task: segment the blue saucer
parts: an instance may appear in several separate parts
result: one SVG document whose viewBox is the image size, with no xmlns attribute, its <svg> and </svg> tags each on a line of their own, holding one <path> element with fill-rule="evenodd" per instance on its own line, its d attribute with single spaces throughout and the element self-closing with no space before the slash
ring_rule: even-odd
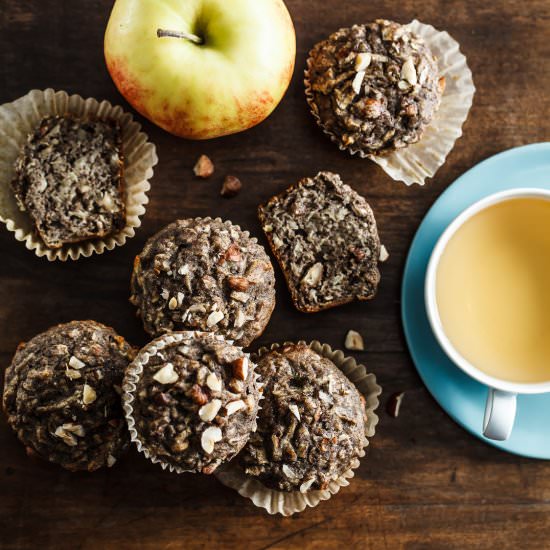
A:
<svg viewBox="0 0 550 550">
<path fill-rule="evenodd" d="M 533 458 L 550 459 L 550 394 L 524 395 L 518 397 L 518 411 L 514 428 L 509 440 L 502 442 L 492 441 L 482 436 L 482 426 L 487 390 L 485 386 L 470 378 L 450 361 L 438 344 L 430 328 L 424 305 L 424 281 L 428 260 L 439 237 L 452 220 L 463 210 L 485 196 L 514 187 L 535 187 L 550 189 L 550 143 L 539 143 L 509 150 L 489 158 L 468 171 L 455 181 L 439 198 L 428 212 L 418 230 L 411 246 L 405 267 L 402 288 L 402 317 L 407 343 L 417 370 L 428 389 L 441 406 L 457 423 L 482 440 L 505 451 Z"/>
</svg>

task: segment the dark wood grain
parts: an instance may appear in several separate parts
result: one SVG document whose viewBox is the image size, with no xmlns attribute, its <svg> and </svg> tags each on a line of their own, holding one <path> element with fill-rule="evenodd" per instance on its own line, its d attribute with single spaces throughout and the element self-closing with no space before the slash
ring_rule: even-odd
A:
<svg viewBox="0 0 550 550">
<path fill-rule="evenodd" d="M 270 517 L 210 477 L 166 474 L 133 451 L 113 469 L 91 475 L 73 474 L 28 458 L 3 420 L 0 424 L 0 547 L 8 549 L 37 548 L 360 548 L 369 549 L 390 548 L 544 548 L 550 544 L 550 464 L 501 453 L 464 432 L 438 407 L 420 381 L 406 351 L 399 316 L 400 279 L 406 252 L 417 226 L 432 202 L 457 176 L 481 160 L 508 147 L 550 139 L 550 3 L 546 0 L 479 2 L 475 0 L 325 1 L 287 0 L 298 35 L 297 68 L 288 94 L 273 115 L 262 125 L 243 134 L 206 142 L 190 142 L 172 137 L 145 121 L 143 126 L 157 146 L 160 159 L 152 184 L 151 201 L 141 230 L 124 248 L 75 263 L 50 263 L 31 254 L 6 231 L 0 230 L 0 362 L 7 366 L 18 342 L 64 320 L 91 318 L 110 324 L 137 345 L 146 340 L 127 298 L 132 259 L 152 233 L 178 217 L 205 215 L 226 217 L 259 235 L 255 205 L 299 178 L 325 168 L 338 172 L 371 202 L 391 258 L 384 267 L 380 293 L 372 303 L 350 305 L 310 316 L 294 311 L 279 272 L 278 305 L 269 326 L 257 345 L 294 338 L 319 339 L 339 348 L 349 327 L 364 333 L 368 351 L 356 355 L 376 374 L 384 390 L 377 433 L 352 485 L 317 508 L 291 518 Z M 406 22 L 415 17 L 449 31 L 461 44 L 471 66 L 478 92 L 464 133 L 441 170 L 425 187 L 408 188 L 391 180 L 374 164 L 342 154 L 318 131 L 306 109 L 301 78 L 307 51 L 312 45 L 338 27 L 379 17 Z M 125 104 L 109 78 L 103 62 L 102 39 L 112 2 L 108 0 L 0 0 L 0 102 L 11 101 L 33 88 L 52 87 Z M 216 162 L 217 173 L 211 181 L 197 181 L 190 171 L 199 153 L 206 153 Z M 243 180 L 244 190 L 236 199 L 224 200 L 217 195 L 224 174 L 233 173 Z M 397 389 L 407 392 L 398 419 L 392 419 L 383 411 L 386 400 Z"/>
</svg>

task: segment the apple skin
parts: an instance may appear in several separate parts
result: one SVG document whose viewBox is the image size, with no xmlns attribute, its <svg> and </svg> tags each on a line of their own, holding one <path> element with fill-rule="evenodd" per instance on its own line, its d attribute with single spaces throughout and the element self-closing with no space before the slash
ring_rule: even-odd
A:
<svg viewBox="0 0 550 550">
<path fill-rule="evenodd" d="M 172 134 L 191 139 L 207 139 L 242 131 L 259 123 L 269 116 L 283 97 L 292 77 L 296 51 L 296 38 L 291 18 L 282 0 L 116 0 L 105 33 L 104 49 L 107 68 L 119 91 L 138 112 Z M 194 33 L 205 40 L 200 45 L 183 38 L 157 37 L 158 28 Z"/>
</svg>

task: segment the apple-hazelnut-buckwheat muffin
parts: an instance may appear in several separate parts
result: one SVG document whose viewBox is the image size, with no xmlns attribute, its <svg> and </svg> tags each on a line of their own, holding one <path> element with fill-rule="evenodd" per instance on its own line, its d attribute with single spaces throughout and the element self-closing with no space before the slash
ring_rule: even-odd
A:
<svg viewBox="0 0 550 550">
<path fill-rule="evenodd" d="M 30 134 L 15 164 L 16 175 L 11 183 L 19 208 L 29 214 L 37 232 L 47 247 L 60 248 L 65 244 L 104 237 L 122 228 L 125 223 L 125 209 L 122 143 L 121 130 L 117 122 L 94 120 L 81 120 L 68 116 L 53 116 L 43 119 L 34 133 Z"/>
<path fill-rule="evenodd" d="M 130 443 L 122 409 L 120 394 L 124 370 L 135 355 L 133 348 L 112 329 L 94 321 L 75 321 L 53 327 L 19 346 L 10 366 L 6 370 L 3 403 L 9 423 L 29 452 L 72 471 L 81 470 L 93 471 L 103 466 L 112 466 Z"/>
<path fill-rule="evenodd" d="M 175 332 L 158 338 L 142 349 L 126 373 L 124 383 L 124 402 L 132 439 L 148 458 L 177 470 L 212 474 L 220 464 L 229 460 L 239 452 L 255 429 L 260 393 L 254 366 L 242 349 L 229 343 L 219 334 L 195 332 Z"/>
<path fill-rule="evenodd" d="M 321 128 L 340 146 L 354 153 L 377 155 L 405 147 L 420 140 L 425 129 L 431 122 L 439 106 L 444 88 L 444 79 L 440 77 L 436 59 L 423 39 L 413 33 L 405 26 L 386 20 L 377 20 L 372 23 L 341 29 L 313 47 L 309 55 L 306 73 L 306 95 L 312 112 Z"/>
<path fill-rule="evenodd" d="M 342 182 L 339 175 L 328 172 L 321 172 L 313 178 L 305 178 L 259 207 L 259 218 L 272 250 L 282 269 L 294 303 L 297 309 L 306 312 L 314 312 L 356 300 L 367 300 L 375 296 L 380 277 L 378 266 L 381 247 L 374 215 L 367 201 L 350 187 Z"/>
<path fill-rule="evenodd" d="M 165 332 L 183 330 L 199 330 L 217 332 L 243 346 L 247 346 L 262 333 L 269 320 L 275 304 L 274 273 L 271 263 L 262 246 L 246 232 L 229 222 L 218 219 L 196 218 L 175 221 L 149 239 L 140 255 L 136 257 L 131 284 L 131 301 L 137 308 L 145 329 L 149 334 L 156 336 Z"/>
<path fill-rule="evenodd" d="M 309 491 L 326 489 L 330 482 L 338 478 L 351 468 L 362 454 L 366 444 L 365 425 L 366 416 L 364 399 L 354 385 L 332 361 L 316 352 L 307 345 L 299 343 L 285 345 L 260 355 L 257 361 L 257 371 L 265 384 L 264 397 L 258 417 L 258 429 L 251 436 L 242 454 L 242 462 L 246 474 L 258 480 L 266 487 L 280 491 L 299 491 L 304 494 Z"/>
</svg>

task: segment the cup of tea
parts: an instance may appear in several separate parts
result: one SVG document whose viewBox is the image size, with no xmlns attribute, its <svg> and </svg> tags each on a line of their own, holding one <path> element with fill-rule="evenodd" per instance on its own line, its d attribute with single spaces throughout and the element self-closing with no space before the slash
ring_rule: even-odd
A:
<svg viewBox="0 0 550 550">
<path fill-rule="evenodd" d="M 517 394 L 550 393 L 550 191 L 531 188 L 516 188 L 488 196 L 463 211 L 444 231 L 431 254 L 425 281 L 425 301 L 429 322 L 440 345 L 451 360 L 468 375 L 489 387 L 483 422 L 483 434 L 489 439 L 506 440 L 510 436 L 515 419 Z"/>
</svg>

